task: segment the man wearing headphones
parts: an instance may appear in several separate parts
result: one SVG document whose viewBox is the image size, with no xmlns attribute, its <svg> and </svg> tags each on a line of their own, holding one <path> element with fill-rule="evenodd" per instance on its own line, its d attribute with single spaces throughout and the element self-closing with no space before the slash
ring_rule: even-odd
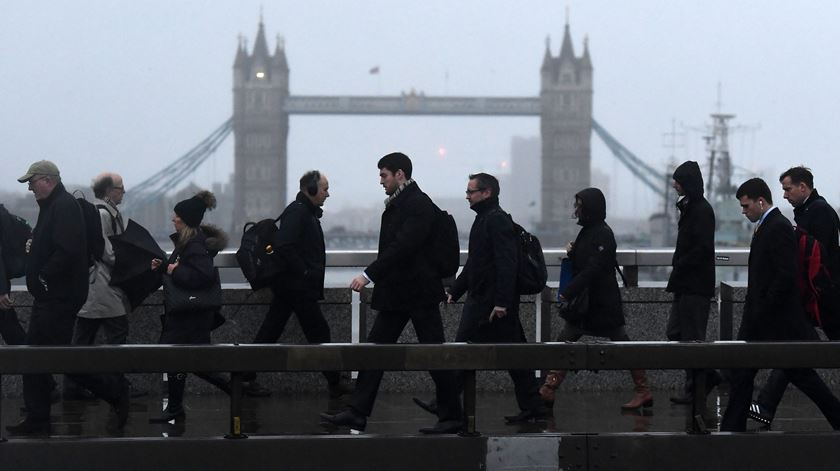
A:
<svg viewBox="0 0 840 471">
<path fill-rule="evenodd" d="M 295 200 L 286 207 L 280 217 L 279 229 L 272 238 L 273 249 L 283 270 L 271 287 L 274 298 L 253 343 L 274 343 L 279 339 L 293 311 L 309 343 L 331 343 L 330 329 L 320 309 L 318 301 L 324 298 L 325 254 L 325 242 L 319 219 L 323 215 L 322 207 L 329 196 L 329 185 L 327 177 L 315 169 L 304 174 L 300 180 L 300 189 Z M 349 383 L 338 371 L 325 371 L 324 375 L 328 381 L 330 397 L 336 398 L 350 391 Z M 270 390 L 259 385 L 253 375 L 243 391 L 250 396 L 270 396 Z"/>
</svg>

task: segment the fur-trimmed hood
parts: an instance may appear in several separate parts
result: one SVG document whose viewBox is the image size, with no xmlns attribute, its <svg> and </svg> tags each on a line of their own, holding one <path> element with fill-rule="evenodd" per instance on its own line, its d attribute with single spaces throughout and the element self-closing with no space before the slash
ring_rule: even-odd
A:
<svg viewBox="0 0 840 471">
<path fill-rule="evenodd" d="M 208 224 L 203 224 L 199 227 L 206 237 L 205 244 L 209 252 L 210 252 L 214 255 L 223 250 L 228 246 L 229 238 L 227 234 L 217 226 Z"/>
</svg>

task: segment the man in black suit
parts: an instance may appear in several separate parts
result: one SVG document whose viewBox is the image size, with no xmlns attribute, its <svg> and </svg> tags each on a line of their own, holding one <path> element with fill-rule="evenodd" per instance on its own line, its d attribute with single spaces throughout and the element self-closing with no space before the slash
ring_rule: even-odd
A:
<svg viewBox="0 0 840 471">
<path fill-rule="evenodd" d="M 382 216 L 377 259 L 351 281 L 350 288 L 359 293 L 370 282 L 375 283 L 370 307 L 378 312 L 366 342 L 389 344 L 396 343 L 407 323 L 411 320 L 420 343 L 441 343 L 445 341 L 439 305 L 445 298 L 443 284 L 432 264 L 432 237 L 438 209 L 412 178 L 412 163 L 407 155 L 396 152 L 382 157 L 378 163 L 380 182 L 388 196 Z M 322 413 L 321 417 L 332 424 L 347 426 L 357 430 L 365 430 L 366 417 L 370 416 L 383 374 L 382 371 L 365 370 L 360 372 L 354 393 L 347 409 L 337 414 Z M 454 372 L 439 370 L 430 372 L 436 387 L 438 422 L 432 427 L 419 429 L 423 433 L 456 433 L 462 427 L 462 411 L 457 391 Z"/>
<path fill-rule="evenodd" d="M 794 218 L 797 228 L 802 229 L 819 242 L 824 251 L 821 255 L 836 284 L 840 275 L 840 245 L 838 245 L 838 234 L 840 234 L 840 219 L 832 206 L 819 194 L 814 186 L 814 177 L 810 169 L 798 165 L 787 170 L 778 178 L 784 192 L 784 198 L 794 207 Z M 760 391 L 757 399 L 751 406 L 749 418 L 768 425 L 772 422 L 778 405 L 781 401 L 789 382 L 783 371 L 777 369 L 772 371 L 765 385 Z M 836 304 L 837 293 L 827 292 L 820 301 L 820 326 L 829 340 L 840 340 L 840 312 Z"/>
<path fill-rule="evenodd" d="M 750 249 L 747 294 L 742 321 L 738 335 L 738 340 L 755 341 L 809 341 L 819 339 L 803 311 L 796 283 L 796 242 L 791 224 L 772 203 L 771 192 L 766 183 L 757 177 L 742 183 L 736 193 L 744 215 L 756 225 Z M 747 418 L 757 369 L 739 369 L 732 372 L 729 403 L 720 424 L 720 431 L 745 431 Z M 785 376 L 816 404 L 835 430 L 840 429 L 840 402 L 813 369 L 809 368 L 784 369 Z"/>
</svg>

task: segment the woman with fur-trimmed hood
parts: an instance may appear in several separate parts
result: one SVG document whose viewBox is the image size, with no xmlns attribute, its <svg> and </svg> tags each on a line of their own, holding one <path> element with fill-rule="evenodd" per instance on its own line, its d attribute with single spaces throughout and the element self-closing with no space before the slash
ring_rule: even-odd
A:
<svg viewBox="0 0 840 471">
<path fill-rule="evenodd" d="M 170 237 L 176 247 L 165 265 L 160 259 L 152 261 L 152 269 L 165 270 L 166 276 L 171 276 L 173 283 L 186 289 L 194 290 L 207 288 L 214 283 L 219 283 L 213 261 L 214 256 L 227 245 L 227 235 L 218 227 L 201 224 L 205 211 L 216 207 L 216 199 L 213 193 L 205 190 L 188 199 L 181 201 L 175 205 L 172 222 L 176 231 Z M 216 312 L 212 310 L 197 310 L 172 314 L 165 312 L 163 318 L 163 327 L 160 344 L 210 344 L 210 332 L 214 327 Z M 150 422 L 159 423 L 184 419 L 183 399 L 186 377 L 186 373 L 168 373 L 168 404 L 161 417 L 150 419 Z M 225 391 L 229 392 L 228 382 L 218 373 L 196 373 L 196 375 Z"/>
</svg>

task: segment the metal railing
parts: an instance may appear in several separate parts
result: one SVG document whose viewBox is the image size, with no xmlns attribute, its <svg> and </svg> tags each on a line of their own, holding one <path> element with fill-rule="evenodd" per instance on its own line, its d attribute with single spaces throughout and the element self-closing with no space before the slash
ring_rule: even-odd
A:
<svg viewBox="0 0 840 471">
<path fill-rule="evenodd" d="M 705 389 L 703 368 L 840 368 L 840 342 L 808 342 L 752 343 L 730 341 L 708 343 L 642 342 L 514 344 L 399 344 L 245 345 L 227 344 L 186 346 L 180 345 L 109 345 L 82 347 L 8 346 L 0 349 L 0 374 L 148 372 L 184 371 L 231 372 L 230 422 L 228 438 L 245 438 L 240 428 L 243 372 L 297 372 L 368 370 L 407 371 L 443 370 L 464 370 L 464 404 L 465 434 L 475 434 L 476 404 L 475 372 L 480 370 L 538 369 L 599 370 L 652 369 L 699 369 L 695 377 L 694 404 L 687 412 L 687 432 L 706 433 L 702 418 L 705 407 Z"/>
</svg>

